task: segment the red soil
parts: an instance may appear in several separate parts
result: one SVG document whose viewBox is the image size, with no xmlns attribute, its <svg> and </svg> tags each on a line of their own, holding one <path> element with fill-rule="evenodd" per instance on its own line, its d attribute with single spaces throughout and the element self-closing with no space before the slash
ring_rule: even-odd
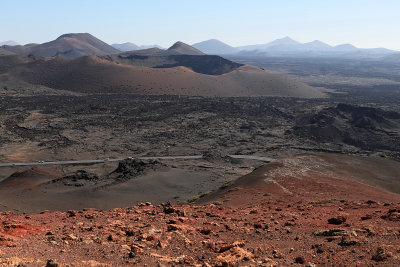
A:
<svg viewBox="0 0 400 267">
<path fill-rule="evenodd" d="M 307 171 L 289 174 L 289 166 L 295 157 L 264 166 L 224 188 L 203 198 L 208 203 L 193 205 L 164 205 L 154 206 L 149 203 L 127 208 L 115 209 L 107 211 L 88 209 L 82 211 L 58 212 L 46 212 L 29 216 L 6 213 L 0 214 L 0 265 L 24 264 L 30 266 L 42 266 L 49 261 L 48 266 L 63 266 L 70 264 L 89 266 L 125 265 L 137 263 L 141 266 L 169 266 L 176 265 L 203 266 L 285 266 L 289 265 L 324 266 L 400 266 L 400 195 L 357 182 L 339 178 L 339 174 L 321 175 L 316 170 L 322 166 L 327 170 L 327 165 L 317 159 L 328 160 L 329 156 L 304 155 L 297 157 L 300 161 L 313 158 L 318 168 L 307 167 Z M 292 170 L 303 170 L 298 167 Z"/>
</svg>

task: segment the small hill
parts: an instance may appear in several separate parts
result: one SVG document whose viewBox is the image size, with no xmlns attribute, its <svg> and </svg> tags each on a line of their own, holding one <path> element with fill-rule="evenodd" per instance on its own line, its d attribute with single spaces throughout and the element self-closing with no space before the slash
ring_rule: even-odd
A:
<svg viewBox="0 0 400 267">
<path fill-rule="evenodd" d="M 10 191 L 17 190 L 15 191 L 32 189 L 43 183 L 51 180 L 57 178 L 61 178 L 60 174 L 55 173 L 47 171 L 43 169 L 37 167 L 21 172 L 17 172 L 13 174 L 4 180 L 0 181 L 0 190 L 6 190 Z"/>
<path fill-rule="evenodd" d="M 195 48 L 203 52 L 203 53 L 215 55 L 233 54 L 239 51 L 238 49 L 231 46 L 218 40 L 214 39 L 210 39 L 210 40 L 205 41 L 191 45 Z"/>
<path fill-rule="evenodd" d="M 210 55 L 206 55 L 200 51 L 182 42 L 178 42 L 166 50 L 155 48 L 125 52 L 117 55 L 111 55 L 103 56 L 100 58 L 121 64 L 136 66 L 155 68 L 170 68 L 182 66 L 187 67 L 194 71 L 194 72 L 211 75 L 221 75 L 232 71 L 243 65 L 218 56 Z"/>
<path fill-rule="evenodd" d="M 166 50 L 173 53 L 173 54 L 192 55 L 204 55 L 204 53 L 197 49 L 189 45 L 179 41 L 177 42 L 169 48 Z"/>
<path fill-rule="evenodd" d="M 140 47 L 133 43 L 127 42 L 126 43 L 118 44 L 112 44 L 112 48 L 113 47 L 123 52 L 130 51 L 139 50 L 140 48 Z"/>
<path fill-rule="evenodd" d="M 255 205 L 264 202 L 267 195 L 293 203 L 300 201 L 327 203 L 331 200 L 336 198 L 356 201 L 373 199 L 377 201 L 387 201 L 400 200 L 400 182 L 398 178 L 400 174 L 400 163 L 390 159 L 367 157 L 359 157 L 347 155 L 319 153 L 308 154 L 299 154 L 285 158 L 281 158 L 276 161 L 262 166 L 256 169 L 251 173 L 240 178 L 228 184 L 199 200 L 199 203 L 205 203 L 227 198 L 224 205 L 229 206 L 242 206 Z"/>
<path fill-rule="evenodd" d="M 279 96 L 312 98 L 319 97 L 325 97 L 324 93 L 319 90 L 284 76 L 265 72 L 257 68 L 249 66 L 241 66 L 234 70 L 221 75 L 208 75 L 196 72 L 186 67 L 180 66 L 174 67 L 152 68 L 119 64 L 99 57 L 87 56 L 74 59 L 66 59 L 58 58 L 45 60 L 41 59 L 28 63 L 11 71 L 10 75 L 31 84 L 84 93 L 123 93 L 157 95 L 164 95 L 219 96 L 233 97 L 244 96 Z M 207 58 L 215 56 L 203 56 Z"/>
<path fill-rule="evenodd" d="M 26 57 L 21 55 L 15 54 L 11 52 L 5 51 L 5 53 L 1 56 L 0 57 L 0 74 L 6 73 L 13 70 L 18 70 L 22 68 L 23 69 L 25 68 L 27 63 L 30 62 L 37 60 L 33 57 Z M 0 50 L 0 55 L 2 52 L 0 48 Z"/>
<path fill-rule="evenodd" d="M 208 55 L 171 55 L 171 51 L 167 51 L 156 48 L 152 48 L 150 49 L 127 52 L 117 55 L 103 56 L 102 58 L 114 62 L 128 65 L 155 68 L 169 68 L 182 66 L 187 67 L 198 73 L 213 75 L 220 75 L 234 70 L 243 65 L 218 56 Z"/>
<path fill-rule="evenodd" d="M 14 55 L 15 53 L 9 51 L 2 48 L 0 48 L 0 56 L 3 56 Z"/>
<path fill-rule="evenodd" d="M 121 52 L 93 36 L 88 33 L 72 33 L 62 35 L 53 41 L 41 44 L 30 44 L 23 46 L 3 46 L 3 48 L 9 51 L 20 54 L 27 55 L 33 54 L 48 58 L 57 57 L 74 58 L 87 55 L 100 55 L 115 54 Z"/>
</svg>

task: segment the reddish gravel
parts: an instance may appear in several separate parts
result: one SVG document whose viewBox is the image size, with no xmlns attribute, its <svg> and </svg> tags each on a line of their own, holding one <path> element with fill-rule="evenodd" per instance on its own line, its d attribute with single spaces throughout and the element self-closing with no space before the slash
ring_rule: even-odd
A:
<svg viewBox="0 0 400 267">
<path fill-rule="evenodd" d="M 227 186 L 202 198 L 203 204 L 189 205 L 173 205 L 167 204 L 155 206 L 149 203 L 106 211 L 92 209 L 64 212 L 45 212 L 41 214 L 21 215 L 8 212 L 0 214 L 0 266 L 45 266 L 109 266 L 138 264 L 138 266 L 286 266 L 290 265 L 317 266 L 400 266 L 400 196 L 372 186 L 329 176 L 316 175 L 316 171 L 296 173 L 297 180 L 288 174 L 285 163 L 277 162 L 263 167 Z"/>
<path fill-rule="evenodd" d="M 297 257 L 301 257 L 308 266 L 334 264 L 340 265 L 363 266 L 380 263 L 374 256 L 377 250 L 383 249 L 385 257 L 381 262 L 385 265 L 398 265 L 400 252 L 400 204 L 353 202 L 335 200 L 328 203 L 307 203 L 303 202 L 291 203 L 273 200 L 262 203 L 257 207 L 241 208 L 222 207 L 212 204 L 201 206 L 155 206 L 142 204 L 130 208 L 105 211 L 87 209 L 83 211 L 59 212 L 46 212 L 29 216 L 4 213 L 0 215 L 0 263 L 5 266 L 19 264 L 30 266 L 43 266 L 49 259 L 61 265 L 70 264 L 95 266 L 132 264 L 168 266 L 178 263 L 201 266 L 245 266 L 280 266 L 302 261 Z M 328 224 L 328 219 L 339 215 L 346 217 L 346 222 L 339 225 Z"/>
</svg>

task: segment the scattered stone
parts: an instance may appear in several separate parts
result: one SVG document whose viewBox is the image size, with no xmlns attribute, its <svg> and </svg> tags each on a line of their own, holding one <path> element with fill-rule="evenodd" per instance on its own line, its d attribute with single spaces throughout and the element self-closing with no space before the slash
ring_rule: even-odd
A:
<svg viewBox="0 0 400 267">
<path fill-rule="evenodd" d="M 71 210 L 67 211 L 68 218 L 69 217 L 75 217 L 77 215 L 77 211 L 73 210 Z"/>
<path fill-rule="evenodd" d="M 167 245 L 166 241 L 158 240 L 156 246 L 156 247 L 164 249 L 164 247 L 165 249 Z"/>
<path fill-rule="evenodd" d="M 386 219 L 390 221 L 400 221 L 400 208 L 399 210 L 395 209 L 389 209 L 386 215 L 381 216 L 382 219 Z"/>
<path fill-rule="evenodd" d="M 350 236 L 342 236 L 341 241 L 339 243 L 340 246 L 346 246 L 357 245 L 355 244 L 359 243 L 358 239 L 354 238 L 356 237 Z"/>
<path fill-rule="evenodd" d="M 343 216 L 336 216 L 338 217 L 333 217 L 329 219 L 328 218 L 328 223 L 330 224 L 339 225 L 345 222 L 346 222 L 347 218 Z"/>
<path fill-rule="evenodd" d="M 254 255 L 250 252 L 247 251 L 242 248 L 238 247 L 234 247 L 227 251 L 226 251 L 220 255 L 216 258 L 216 266 L 237 266 L 238 263 L 244 260 L 249 260 L 253 259 Z"/>
<path fill-rule="evenodd" d="M 186 215 L 185 211 L 182 209 L 180 210 L 175 210 L 175 212 L 178 216 L 183 217 L 187 216 Z"/>
<path fill-rule="evenodd" d="M 273 250 L 272 254 L 273 252 L 273 257 L 277 259 L 281 259 L 284 258 L 284 255 L 278 251 L 277 250 Z"/>
<path fill-rule="evenodd" d="M 169 224 L 167 227 L 167 231 L 169 232 L 172 231 L 176 231 L 181 229 L 177 226 L 173 224 Z"/>
<path fill-rule="evenodd" d="M 177 221 L 172 219 L 171 219 L 166 223 L 169 224 L 177 224 Z"/>
<path fill-rule="evenodd" d="M 114 234 L 110 234 L 107 238 L 108 241 L 114 241 L 118 240 L 118 237 Z"/>
<path fill-rule="evenodd" d="M 126 229 L 125 232 L 126 236 L 130 237 L 135 235 L 136 233 L 136 231 L 132 229 Z"/>
<path fill-rule="evenodd" d="M 194 265 L 196 263 L 194 259 L 190 256 L 181 256 L 177 262 L 177 263 L 190 265 Z"/>
<path fill-rule="evenodd" d="M 372 257 L 372 260 L 377 261 L 377 262 L 384 261 L 389 258 L 392 257 L 392 253 L 389 251 L 388 251 L 386 247 L 381 246 L 379 247 L 378 247 L 375 253 Z"/>
<path fill-rule="evenodd" d="M 222 253 L 235 247 L 244 247 L 245 243 L 241 241 L 235 241 L 235 242 L 228 244 L 221 245 L 218 250 L 219 253 Z"/>
<path fill-rule="evenodd" d="M 65 234 L 64 238 L 62 239 L 67 240 L 77 240 L 78 238 L 73 234 Z"/>
<path fill-rule="evenodd" d="M 170 214 L 175 212 L 175 209 L 173 207 L 167 206 L 168 207 L 164 207 L 163 212 L 166 214 Z"/>
<path fill-rule="evenodd" d="M 263 227 L 262 226 L 260 223 L 255 223 L 254 226 L 255 229 L 259 229 Z"/>
<path fill-rule="evenodd" d="M 300 264 L 304 264 L 306 262 L 304 258 L 304 257 L 299 256 L 297 257 L 296 257 L 294 262 Z"/>
<path fill-rule="evenodd" d="M 143 254 L 144 252 L 143 248 L 142 248 L 137 245 L 133 244 L 132 246 L 131 244 L 131 251 L 136 255 Z"/>
<path fill-rule="evenodd" d="M 58 267 L 59 265 L 55 260 L 51 259 L 49 259 L 46 264 L 46 267 Z"/>
<path fill-rule="evenodd" d="M 286 222 L 285 222 L 284 226 L 293 226 L 296 224 L 293 222 L 288 221 Z"/>
<path fill-rule="evenodd" d="M 208 228 L 203 228 L 199 230 L 199 232 L 205 235 L 209 235 L 211 232 L 212 231 Z"/>
<path fill-rule="evenodd" d="M 274 266 L 278 266 L 278 263 L 272 259 L 270 258 L 266 258 L 262 260 L 261 266 L 270 267 Z"/>
<path fill-rule="evenodd" d="M 372 219 L 372 216 L 368 214 L 366 215 L 361 217 L 361 220 L 367 220 Z"/>
<path fill-rule="evenodd" d="M 129 252 L 128 256 L 129 258 L 133 258 L 136 257 L 135 253 L 131 251 L 132 252 Z"/>
<path fill-rule="evenodd" d="M 337 229 L 322 230 L 318 230 L 313 233 L 314 235 L 319 236 L 339 236 L 348 235 L 348 233 L 345 229 L 335 228 Z"/>
</svg>

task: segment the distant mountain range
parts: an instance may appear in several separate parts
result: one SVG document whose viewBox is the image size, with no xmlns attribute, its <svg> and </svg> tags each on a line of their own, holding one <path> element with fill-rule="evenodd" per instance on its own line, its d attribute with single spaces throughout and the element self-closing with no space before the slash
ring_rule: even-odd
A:
<svg viewBox="0 0 400 267">
<path fill-rule="evenodd" d="M 20 44 L 14 41 L 9 40 L 11 41 L 0 42 L 0 46 L 6 45 L 11 46 L 15 46 Z"/>
<path fill-rule="evenodd" d="M 185 54 L 198 54 L 202 53 L 210 55 L 231 55 L 247 57 L 331 57 L 356 58 L 383 58 L 391 55 L 400 54 L 400 51 L 391 50 L 384 48 L 376 48 L 368 49 L 358 48 L 351 44 L 344 44 L 332 46 L 318 40 L 310 42 L 304 43 L 299 42 L 288 37 L 285 37 L 268 43 L 235 47 L 229 45 L 216 39 L 212 39 L 205 41 L 193 44 L 190 48 L 192 52 L 187 51 L 188 47 L 185 48 Z M 59 56 L 69 58 L 74 58 L 86 55 L 94 55 L 99 56 L 117 54 L 122 52 L 147 50 L 143 53 L 165 53 L 163 48 L 157 44 L 151 45 L 139 45 L 129 42 L 118 44 L 109 45 L 93 36 L 87 33 L 73 33 L 69 34 L 65 34 L 53 41 L 41 44 L 35 44 L 19 45 L 18 43 L 11 41 L 0 43 L 4 55 L 4 50 L 19 54 L 28 55 L 32 54 L 48 58 Z"/>
<path fill-rule="evenodd" d="M 154 45 L 143 45 L 139 46 L 135 44 L 130 42 L 125 42 L 127 43 L 117 44 L 119 43 L 112 44 L 113 47 L 123 52 L 139 50 L 153 48 L 157 48 L 162 49 L 164 48 L 156 44 Z"/>
<path fill-rule="evenodd" d="M 251 57 L 252 56 L 284 56 L 307 57 L 329 56 L 352 57 L 362 58 L 363 57 L 380 57 L 398 53 L 400 52 L 383 48 L 364 49 L 356 47 L 350 44 L 344 44 L 335 46 L 331 46 L 318 40 L 306 43 L 301 43 L 292 39 L 289 37 L 285 37 L 265 44 L 261 44 L 236 47 L 231 46 L 218 40 L 213 39 L 198 43 L 192 45 L 204 53 L 222 55 L 233 54 Z"/>
</svg>

